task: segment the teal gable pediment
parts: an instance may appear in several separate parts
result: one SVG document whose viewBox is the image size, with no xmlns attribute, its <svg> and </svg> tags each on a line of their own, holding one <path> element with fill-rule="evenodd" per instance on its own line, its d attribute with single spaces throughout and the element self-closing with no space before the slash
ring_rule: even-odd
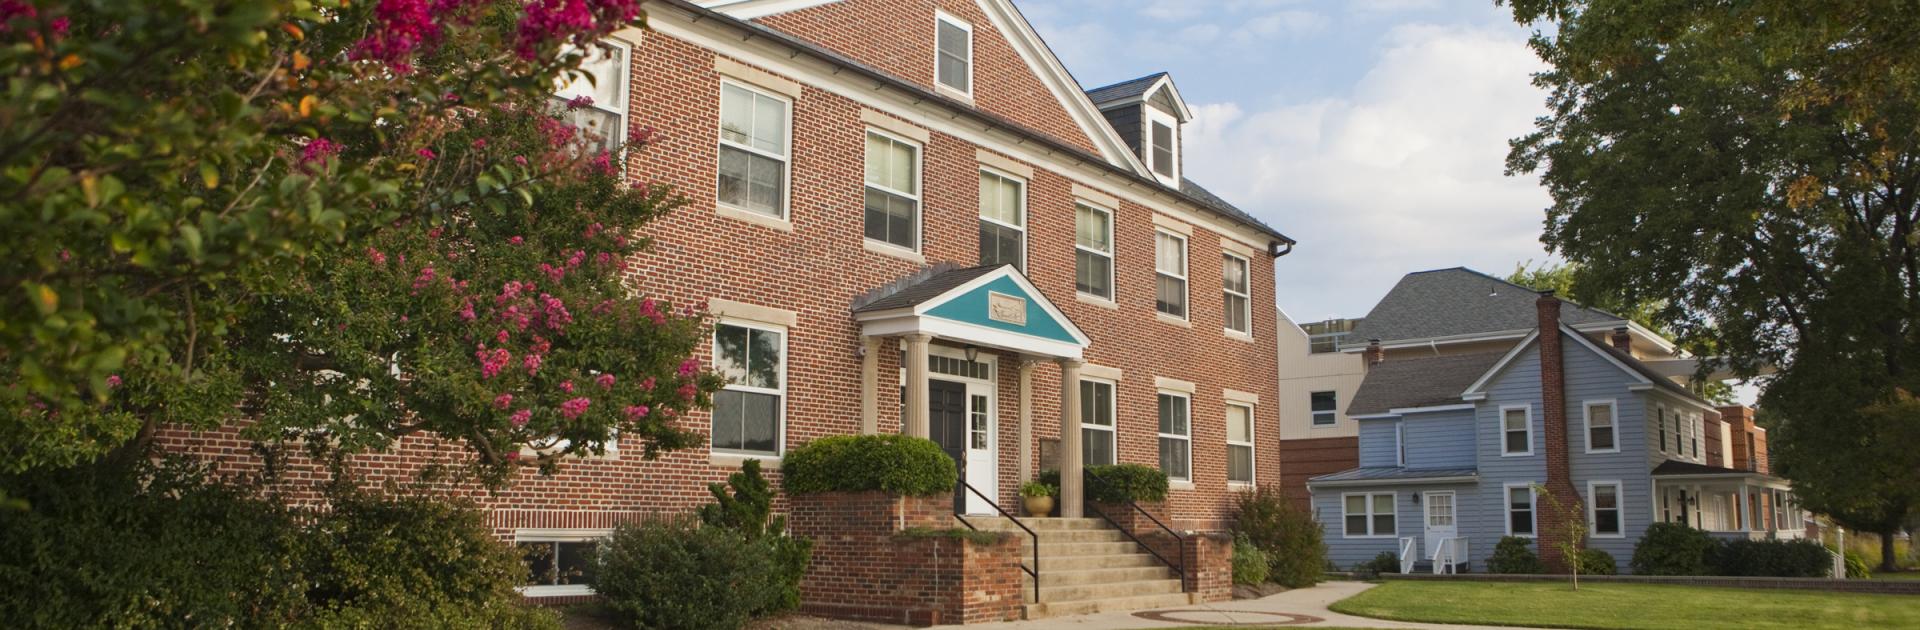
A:
<svg viewBox="0 0 1920 630">
<path fill-rule="evenodd" d="M 926 316 L 977 326 L 995 329 L 1073 345 L 1083 345 L 1064 322 L 1055 317 L 1042 306 L 1042 297 L 1030 293 L 1011 277 L 1002 276 L 959 295 L 953 296 L 925 312 Z M 997 306 L 1003 309 L 1019 307 L 1024 310 L 1024 317 L 1009 317 L 1003 312 L 997 317 L 993 309 Z"/>
</svg>

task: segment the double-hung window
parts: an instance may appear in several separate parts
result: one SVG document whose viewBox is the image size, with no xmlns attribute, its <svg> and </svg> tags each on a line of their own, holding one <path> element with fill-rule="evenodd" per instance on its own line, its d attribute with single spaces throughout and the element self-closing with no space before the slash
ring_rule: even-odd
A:
<svg viewBox="0 0 1920 630">
<path fill-rule="evenodd" d="M 1668 452 L 1668 424 L 1665 407 L 1656 408 L 1659 438 L 1659 449 L 1662 454 Z"/>
<path fill-rule="evenodd" d="M 1323 391 L 1310 393 L 1312 425 L 1318 427 L 1335 425 L 1337 419 L 1337 393 L 1333 391 Z"/>
<path fill-rule="evenodd" d="M 1170 480 L 1181 481 L 1191 481 L 1191 442 L 1190 399 L 1184 394 L 1162 392 L 1157 395 L 1160 467 Z"/>
<path fill-rule="evenodd" d="M 1145 157 L 1149 167 L 1162 181 L 1172 186 L 1179 186 L 1178 122 L 1173 116 L 1155 107 L 1148 107 L 1146 111 L 1148 145 Z"/>
<path fill-rule="evenodd" d="M 1510 484 L 1505 486 L 1507 513 L 1507 535 L 1530 537 L 1535 535 L 1535 494 L 1530 484 Z"/>
<path fill-rule="evenodd" d="M 918 146 L 886 134 L 869 130 L 866 135 L 865 180 L 865 217 L 864 234 L 867 239 L 905 249 L 919 251 L 920 186 L 919 167 L 920 150 Z"/>
<path fill-rule="evenodd" d="M 971 25 L 943 13 L 936 13 L 936 80 L 939 86 L 951 89 L 965 95 L 971 95 L 972 61 Z"/>
<path fill-rule="evenodd" d="M 719 141 L 718 202 L 729 207 L 781 219 L 786 219 L 786 195 L 789 154 L 790 103 L 785 99 L 724 79 L 721 90 L 721 122 Z"/>
<path fill-rule="evenodd" d="M 1223 253 L 1223 304 L 1225 312 L 1225 330 L 1232 332 L 1251 335 L 1251 306 L 1248 277 L 1249 273 L 1249 261 L 1245 258 L 1229 253 Z"/>
<path fill-rule="evenodd" d="M 1187 319 L 1187 280 L 1188 276 L 1187 239 L 1178 235 L 1163 231 L 1156 231 L 1156 308 L 1160 313 L 1181 319 Z"/>
<path fill-rule="evenodd" d="M 1621 495 L 1621 483 L 1613 481 L 1589 481 L 1590 527 L 1593 535 L 1597 537 L 1623 537 L 1623 523 Z"/>
<path fill-rule="evenodd" d="M 579 73 L 562 77 L 560 87 L 556 90 L 551 108 L 556 116 L 580 131 L 580 147 L 594 153 L 607 152 L 617 148 L 625 141 L 628 96 L 629 47 L 611 39 L 585 47 Z"/>
<path fill-rule="evenodd" d="M 1590 453 L 1617 452 L 1616 427 L 1614 408 L 1614 401 L 1589 402 L 1585 404 L 1586 451 Z"/>
<path fill-rule="evenodd" d="M 1113 268 L 1112 215 L 1110 211 L 1082 203 L 1076 205 L 1076 290 L 1080 293 L 1107 300 L 1113 299 Z"/>
<path fill-rule="evenodd" d="M 995 172 L 982 170 L 980 174 L 980 265 L 1010 264 L 1024 272 L 1025 235 L 1025 182 Z"/>
<path fill-rule="evenodd" d="M 1690 439 L 1691 453 L 1696 460 L 1701 458 L 1700 450 L 1704 428 L 1703 416 L 1698 415 L 1693 415 L 1688 418 L 1688 424 L 1691 434 Z"/>
<path fill-rule="evenodd" d="M 1532 454 L 1531 406 L 1501 407 L 1502 425 L 1502 456 L 1524 456 Z"/>
<path fill-rule="evenodd" d="M 1112 382 L 1083 379 L 1080 384 L 1081 391 L 1082 431 L 1082 455 L 1084 466 L 1115 464 L 1115 386 Z"/>
<path fill-rule="evenodd" d="M 712 449 L 717 452 L 760 455 L 777 455 L 780 451 L 783 429 L 786 340 L 784 330 L 776 327 L 723 321 L 714 327 L 714 365 L 717 372 L 726 379 L 727 385 L 713 396 Z"/>
<path fill-rule="evenodd" d="M 1254 408 L 1247 405 L 1228 403 L 1225 408 L 1227 427 L 1227 479 L 1229 484 L 1251 485 L 1255 482 L 1254 471 L 1255 451 L 1254 428 Z"/>
<path fill-rule="evenodd" d="M 1397 495 L 1391 492 L 1384 493 L 1359 493 L 1343 495 L 1343 507 L 1344 537 L 1392 537 L 1398 532 L 1395 511 Z"/>
</svg>

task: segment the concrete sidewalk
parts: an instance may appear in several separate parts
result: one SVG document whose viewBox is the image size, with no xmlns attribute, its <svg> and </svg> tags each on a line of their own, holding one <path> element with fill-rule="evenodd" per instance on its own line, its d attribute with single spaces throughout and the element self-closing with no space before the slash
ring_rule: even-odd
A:
<svg viewBox="0 0 1920 630">
<path fill-rule="evenodd" d="M 1083 630 L 1165 628 L 1187 626 L 1274 626 L 1298 627 L 1411 628 L 1465 630 L 1513 630 L 1499 627 L 1397 622 L 1350 616 L 1330 611 L 1328 605 L 1377 586 L 1362 582 L 1334 581 L 1308 588 L 1292 590 L 1255 600 L 1243 600 L 1182 606 L 1162 610 L 1108 613 L 1027 621 L 1007 622 L 964 626 L 970 630 Z M 944 628 L 959 628 L 963 626 L 940 626 Z"/>
</svg>

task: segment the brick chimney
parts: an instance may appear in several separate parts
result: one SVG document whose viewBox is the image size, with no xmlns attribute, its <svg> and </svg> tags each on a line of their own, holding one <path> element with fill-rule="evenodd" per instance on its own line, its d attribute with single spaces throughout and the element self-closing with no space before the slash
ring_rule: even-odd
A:
<svg viewBox="0 0 1920 630">
<path fill-rule="evenodd" d="M 1364 363 L 1368 369 L 1384 361 L 1385 355 L 1379 339 L 1368 339 L 1368 345 L 1363 352 Z"/>
<path fill-rule="evenodd" d="M 1571 479 L 1568 416 L 1565 392 L 1564 359 L 1560 326 L 1561 303 L 1551 290 L 1542 293 L 1536 302 L 1539 339 L 1541 396 L 1546 463 L 1546 489 L 1563 509 L 1581 513 L 1584 519 L 1584 509 L 1574 509 L 1582 500 Z M 1538 549 L 1541 558 L 1552 570 L 1561 571 L 1567 566 L 1558 546 L 1569 538 L 1569 515 L 1551 509 L 1554 503 L 1541 499 L 1535 512 L 1539 516 Z"/>
<path fill-rule="evenodd" d="M 1610 342 L 1612 346 L 1624 352 L 1631 353 L 1632 345 L 1632 339 L 1628 327 L 1622 326 L 1614 329 L 1610 337 Z"/>
</svg>

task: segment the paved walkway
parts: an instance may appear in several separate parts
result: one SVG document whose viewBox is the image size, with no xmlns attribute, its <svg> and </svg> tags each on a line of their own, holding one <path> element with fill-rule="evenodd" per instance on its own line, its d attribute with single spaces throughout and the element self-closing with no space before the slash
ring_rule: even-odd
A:
<svg viewBox="0 0 1920 630">
<path fill-rule="evenodd" d="M 1155 619 L 1143 618 L 1136 611 L 964 626 L 970 630 L 1086 630 L 1164 628 L 1186 626 L 1264 626 L 1281 625 L 1288 628 L 1341 627 L 1393 629 L 1408 628 L 1463 630 L 1513 630 L 1499 627 L 1396 622 L 1351 616 L 1329 611 L 1328 605 L 1377 586 L 1365 582 L 1332 581 L 1309 588 L 1292 590 L 1255 600 L 1242 600 L 1192 605 L 1150 612 Z M 1321 620 L 1301 624 L 1301 615 Z"/>
</svg>

